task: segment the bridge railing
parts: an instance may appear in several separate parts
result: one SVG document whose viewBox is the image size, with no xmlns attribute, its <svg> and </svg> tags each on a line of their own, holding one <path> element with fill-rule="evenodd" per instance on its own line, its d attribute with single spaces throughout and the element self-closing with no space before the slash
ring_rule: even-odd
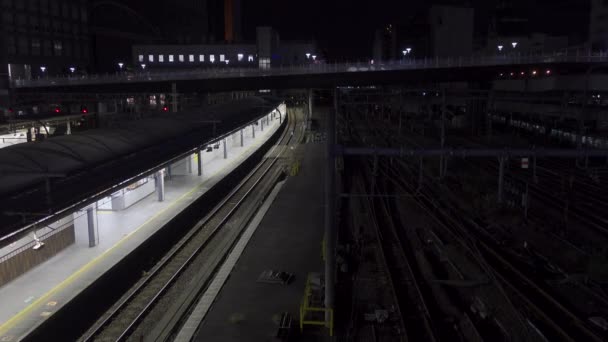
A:
<svg viewBox="0 0 608 342">
<path fill-rule="evenodd" d="M 562 63 L 591 63 L 608 62 L 608 53 L 574 50 L 564 50 L 566 51 L 547 54 L 538 54 L 522 55 L 518 54 L 506 55 L 480 55 L 465 57 L 406 59 L 377 62 L 324 63 L 301 65 L 284 65 L 274 66 L 268 69 L 228 67 L 222 68 L 161 71 L 149 70 L 136 73 L 98 74 L 83 76 L 49 77 L 27 80 L 19 79 L 12 81 L 12 86 L 16 88 L 104 84 L 150 82 L 178 80 L 184 80 L 278 76 L 310 74 L 322 74 L 356 72 L 385 71 L 417 69 L 428 69 L 483 66 L 499 66 Z"/>
</svg>

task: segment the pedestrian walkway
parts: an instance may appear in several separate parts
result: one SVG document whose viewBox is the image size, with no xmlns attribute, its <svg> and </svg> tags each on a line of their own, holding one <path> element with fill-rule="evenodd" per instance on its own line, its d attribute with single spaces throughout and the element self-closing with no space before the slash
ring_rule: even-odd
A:
<svg viewBox="0 0 608 342">
<path fill-rule="evenodd" d="M 218 148 L 202 152 L 203 175 L 199 178 L 198 173 L 196 155 L 190 156 L 172 165 L 165 178 L 164 200 L 159 202 L 153 178 L 141 180 L 136 189 L 143 189 L 148 183 L 150 186 L 138 201 L 124 209 L 116 211 L 108 204 L 112 199 L 108 198 L 97 203 L 94 216 L 96 223 L 95 247 L 89 247 L 91 242 L 87 224 L 79 224 L 83 219 L 86 223 L 87 215 L 86 210 L 74 213 L 73 219 L 75 238 L 75 243 L 48 260 L 0 288 L 0 341 L 16 341 L 59 309 L 99 277 L 207 191 L 233 170 L 260 147 L 279 127 L 278 117 L 264 125 L 263 132 L 260 125 L 247 126 L 243 131 L 243 143 L 241 148 L 240 130 L 226 140 L 226 153 L 228 158 L 224 159 L 223 141 Z"/>
</svg>

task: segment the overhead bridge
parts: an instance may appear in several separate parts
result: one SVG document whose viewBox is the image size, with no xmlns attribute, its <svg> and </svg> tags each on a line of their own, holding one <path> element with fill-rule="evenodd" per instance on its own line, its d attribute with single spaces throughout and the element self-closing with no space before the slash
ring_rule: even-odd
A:
<svg viewBox="0 0 608 342">
<path fill-rule="evenodd" d="M 608 61 L 607 54 L 575 51 L 556 54 L 520 56 L 478 56 L 455 58 L 438 58 L 412 59 L 381 63 L 358 63 L 316 64 L 292 66 L 276 66 L 266 69 L 242 68 L 228 68 L 168 71 L 144 71 L 137 73 L 122 73 L 102 75 L 76 76 L 13 81 L 12 86 L 15 92 L 97 92 L 171 92 L 175 84 L 180 92 L 199 91 L 229 91 L 259 89 L 309 88 L 333 86 L 357 86 L 426 81 L 485 81 L 497 79 L 500 74 L 508 75 L 512 72 L 519 72 L 537 67 L 540 71 L 538 77 L 548 76 L 546 70 L 560 69 L 569 72 L 585 72 L 592 67 Z"/>
</svg>

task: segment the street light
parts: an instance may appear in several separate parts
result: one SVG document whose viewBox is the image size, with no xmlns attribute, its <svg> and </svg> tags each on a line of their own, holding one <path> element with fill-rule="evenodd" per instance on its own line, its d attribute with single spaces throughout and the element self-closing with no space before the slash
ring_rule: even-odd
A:
<svg viewBox="0 0 608 342">
<path fill-rule="evenodd" d="M 403 50 L 402 52 L 404 56 L 407 54 L 407 50 Z"/>
<path fill-rule="evenodd" d="M 145 70 L 146 66 L 146 64 L 141 64 L 142 71 L 143 70 Z"/>
<path fill-rule="evenodd" d="M 315 59 L 316 61 L 317 56 L 316 55 L 312 55 L 313 62 Z"/>
<path fill-rule="evenodd" d="M 230 61 L 228 60 L 230 59 L 226 59 L 225 62 L 226 65 L 228 65 Z"/>
<path fill-rule="evenodd" d="M 76 68 L 74 67 L 70 67 L 69 69 L 72 74 L 75 72 Z"/>
<path fill-rule="evenodd" d="M 412 48 L 408 48 L 410 47 L 406 48 L 407 53 L 409 54 L 412 50 Z"/>
<path fill-rule="evenodd" d="M 502 52 L 503 46 L 503 45 L 498 45 L 497 47 L 500 53 L 501 50 Z"/>
<path fill-rule="evenodd" d="M 46 70 L 46 67 L 45 66 L 41 66 L 40 69 L 43 74 Z"/>
<path fill-rule="evenodd" d="M 125 63 L 119 62 L 118 65 L 120 70 L 122 71 L 124 64 Z"/>
<path fill-rule="evenodd" d="M 512 42 L 511 44 L 513 48 L 517 48 L 516 47 L 518 44 L 518 42 Z"/>
<path fill-rule="evenodd" d="M 306 53 L 306 58 L 309 59 L 310 59 L 311 55 L 311 53 Z"/>
</svg>

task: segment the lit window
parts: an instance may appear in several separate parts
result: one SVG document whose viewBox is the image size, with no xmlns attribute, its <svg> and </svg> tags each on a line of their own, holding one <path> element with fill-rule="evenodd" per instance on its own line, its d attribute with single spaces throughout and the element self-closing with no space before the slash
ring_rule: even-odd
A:
<svg viewBox="0 0 608 342">
<path fill-rule="evenodd" d="M 174 55 L 169 55 L 168 58 L 169 62 L 174 62 Z"/>
<path fill-rule="evenodd" d="M 184 62 L 184 55 L 180 55 L 178 56 L 179 62 Z"/>
<path fill-rule="evenodd" d="M 149 62 L 154 62 L 154 55 L 149 55 L 148 58 Z"/>
<path fill-rule="evenodd" d="M 270 58 L 260 58 L 259 61 L 259 67 L 262 69 L 269 69 L 271 63 Z"/>
<path fill-rule="evenodd" d="M 254 60 L 254 59 L 253 55 L 249 55 L 248 57 L 248 61 L 251 62 L 255 61 Z"/>
<path fill-rule="evenodd" d="M 214 63 L 215 61 L 215 57 L 213 54 L 209 56 L 209 59 L 211 63 Z"/>
<path fill-rule="evenodd" d="M 225 56 L 224 54 L 220 54 L 219 58 L 220 62 L 224 62 L 225 60 Z"/>
<path fill-rule="evenodd" d="M 189 62 L 194 62 L 194 55 L 189 55 Z"/>
<path fill-rule="evenodd" d="M 238 53 L 237 58 L 239 62 L 243 60 L 244 56 L 243 54 L 239 54 Z"/>
<path fill-rule="evenodd" d="M 138 58 L 139 62 L 144 62 L 144 55 L 139 55 Z"/>
<path fill-rule="evenodd" d="M 62 55 L 63 45 L 61 41 L 54 41 L 53 48 L 54 48 L 55 56 L 60 56 Z M 26 48 L 27 50 L 27 47 Z"/>
<path fill-rule="evenodd" d="M 202 55 L 199 55 L 199 62 L 204 62 L 205 58 L 204 60 L 204 55 L 200 54 Z"/>
<path fill-rule="evenodd" d="M 159 55 L 158 57 L 158 61 L 162 63 L 163 61 L 164 63 L 164 55 Z"/>
</svg>

